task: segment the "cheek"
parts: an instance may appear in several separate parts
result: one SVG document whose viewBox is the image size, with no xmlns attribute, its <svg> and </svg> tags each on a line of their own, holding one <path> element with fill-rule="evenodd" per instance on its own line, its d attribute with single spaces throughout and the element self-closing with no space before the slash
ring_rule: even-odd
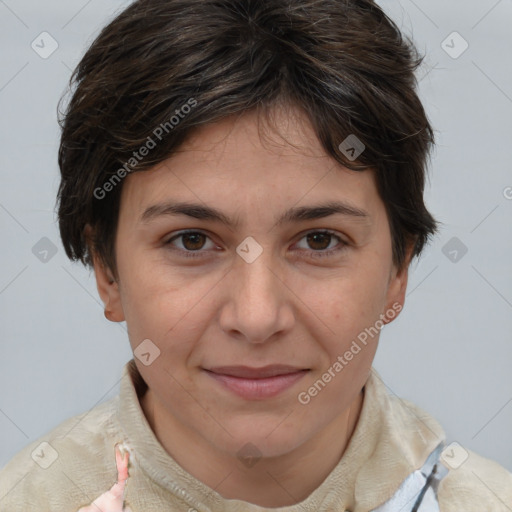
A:
<svg viewBox="0 0 512 512">
<path fill-rule="evenodd" d="M 302 301 L 315 313 L 318 320 L 322 320 L 325 324 L 339 335 L 346 331 L 350 331 L 354 328 L 365 326 L 369 322 L 373 323 L 379 316 L 385 303 L 387 288 L 387 276 L 382 270 L 376 271 L 375 266 L 365 267 L 343 269 L 329 278 L 312 287 L 310 282 L 304 284 L 299 295 Z"/>
<path fill-rule="evenodd" d="M 211 317 L 211 304 L 204 299 L 214 284 L 200 281 L 186 284 L 177 283 L 173 276 L 165 275 L 160 267 L 158 272 L 141 269 L 129 276 L 123 291 L 123 307 L 128 328 L 130 342 L 134 350 L 144 339 L 150 339 L 161 351 L 160 362 L 164 363 L 165 368 L 180 372 L 180 370 L 188 360 L 196 345 L 197 339 Z"/>
<path fill-rule="evenodd" d="M 158 277 L 155 272 L 140 265 L 134 265 L 132 271 L 120 273 L 121 281 L 121 301 L 128 329 L 131 344 L 134 349 L 143 339 L 149 339 L 153 341 L 160 347 L 164 334 L 176 324 L 182 314 L 180 310 L 180 301 L 176 300 L 178 289 L 172 286 L 166 286 L 164 279 Z"/>
<path fill-rule="evenodd" d="M 316 287 L 304 287 L 308 294 L 303 296 L 303 300 L 315 314 L 306 316 L 310 319 L 311 324 L 307 327 L 322 347 L 325 355 L 322 365 L 323 370 L 327 369 L 339 356 L 343 357 L 348 352 L 349 363 L 343 374 L 348 375 L 357 369 L 363 373 L 370 368 L 377 346 L 378 338 L 382 324 L 379 320 L 384 310 L 386 302 L 387 278 L 383 268 L 374 265 L 363 267 L 347 269 Z M 341 375 L 330 388 L 335 388 L 339 385 L 344 386 Z M 355 372 L 350 378 L 357 378 L 359 373 Z"/>
</svg>

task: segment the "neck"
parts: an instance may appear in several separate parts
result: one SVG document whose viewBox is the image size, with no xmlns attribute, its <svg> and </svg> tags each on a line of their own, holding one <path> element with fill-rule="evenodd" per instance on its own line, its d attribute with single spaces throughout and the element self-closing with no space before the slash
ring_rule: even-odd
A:
<svg viewBox="0 0 512 512">
<path fill-rule="evenodd" d="M 172 416 L 161 416 L 153 394 L 149 389 L 140 400 L 142 409 L 155 435 L 168 454 L 186 471 L 206 485 L 213 489 L 226 499 L 235 499 L 245 501 L 264 507 L 280 507 L 294 505 L 306 499 L 328 476 L 339 462 L 355 429 L 363 403 L 364 391 L 360 392 L 349 407 L 322 430 L 291 452 L 277 457 L 260 458 L 252 467 L 242 467 L 235 455 L 231 455 L 218 449 L 195 432 L 180 423 Z"/>
</svg>

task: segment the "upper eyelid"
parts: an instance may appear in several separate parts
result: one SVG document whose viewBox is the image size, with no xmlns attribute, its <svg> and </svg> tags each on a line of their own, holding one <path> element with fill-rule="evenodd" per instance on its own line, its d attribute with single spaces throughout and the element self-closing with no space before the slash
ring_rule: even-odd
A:
<svg viewBox="0 0 512 512">
<path fill-rule="evenodd" d="M 297 239 L 296 243 L 302 239 L 309 234 L 314 233 L 323 233 L 328 234 L 338 239 L 340 243 L 346 245 L 349 243 L 341 236 L 336 231 L 325 228 L 312 228 L 314 229 L 307 230 L 297 235 Z M 214 243 L 216 243 L 209 234 L 205 231 L 201 229 L 191 229 L 187 230 L 179 231 L 175 234 L 174 234 L 163 243 L 170 244 L 171 241 L 178 239 L 182 236 L 189 234 L 194 234 L 198 233 L 203 235 L 210 239 Z M 202 252 L 201 248 L 200 250 L 194 251 L 186 251 L 189 252 Z M 317 252 L 329 252 L 327 251 L 314 251 Z"/>
</svg>

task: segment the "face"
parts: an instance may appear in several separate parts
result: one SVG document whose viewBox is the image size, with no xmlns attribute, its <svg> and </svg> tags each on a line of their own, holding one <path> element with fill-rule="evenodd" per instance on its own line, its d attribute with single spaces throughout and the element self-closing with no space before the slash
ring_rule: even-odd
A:
<svg viewBox="0 0 512 512">
<path fill-rule="evenodd" d="M 306 119 L 299 112 L 279 110 L 274 115 L 280 133 L 258 130 L 258 117 L 254 112 L 199 129 L 175 155 L 153 169 L 128 175 L 123 186 L 116 243 L 118 282 L 109 283 L 107 271 L 95 264 L 99 292 L 116 322 L 126 320 L 133 351 L 145 340 L 151 340 L 145 363 L 134 357 L 161 417 L 181 431 L 191 433 L 221 452 L 234 455 L 249 441 L 265 456 L 279 456 L 300 447 L 346 411 L 358 396 L 368 376 L 378 343 L 377 329 L 397 315 L 404 298 L 408 271 L 397 272 L 392 263 L 392 241 L 384 204 L 378 194 L 373 171 L 356 172 L 344 168 L 325 154 Z"/>
</svg>

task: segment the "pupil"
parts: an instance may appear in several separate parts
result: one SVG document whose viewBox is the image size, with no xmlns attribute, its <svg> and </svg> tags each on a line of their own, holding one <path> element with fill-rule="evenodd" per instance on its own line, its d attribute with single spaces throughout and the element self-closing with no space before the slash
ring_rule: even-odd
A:
<svg viewBox="0 0 512 512">
<path fill-rule="evenodd" d="M 183 235 L 184 243 L 184 245 L 187 249 L 192 250 L 196 250 L 201 248 L 203 244 L 199 243 L 198 245 L 197 243 L 197 239 L 203 237 L 203 235 L 198 233 L 196 234 L 187 234 Z M 191 240 L 189 239 L 195 239 L 195 243 L 193 240 L 192 242 L 192 246 L 191 248 L 190 244 L 186 242 Z"/>
<path fill-rule="evenodd" d="M 308 243 L 313 243 L 313 247 L 311 248 L 318 249 L 324 249 L 328 247 L 329 245 L 331 235 L 330 234 L 320 233 L 316 233 L 308 235 Z M 319 238 L 321 242 L 321 240 L 328 243 L 320 243 L 321 247 L 314 247 L 314 243 L 318 243 Z"/>
<path fill-rule="evenodd" d="M 320 250 L 325 249 L 329 246 L 331 235 L 323 233 L 308 234 L 308 242 L 312 247 L 314 249 Z M 205 244 L 200 242 L 204 236 L 203 234 L 197 233 L 195 234 L 187 234 L 183 235 L 184 244 L 187 249 L 192 250 L 198 250 Z"/>
</svg>

